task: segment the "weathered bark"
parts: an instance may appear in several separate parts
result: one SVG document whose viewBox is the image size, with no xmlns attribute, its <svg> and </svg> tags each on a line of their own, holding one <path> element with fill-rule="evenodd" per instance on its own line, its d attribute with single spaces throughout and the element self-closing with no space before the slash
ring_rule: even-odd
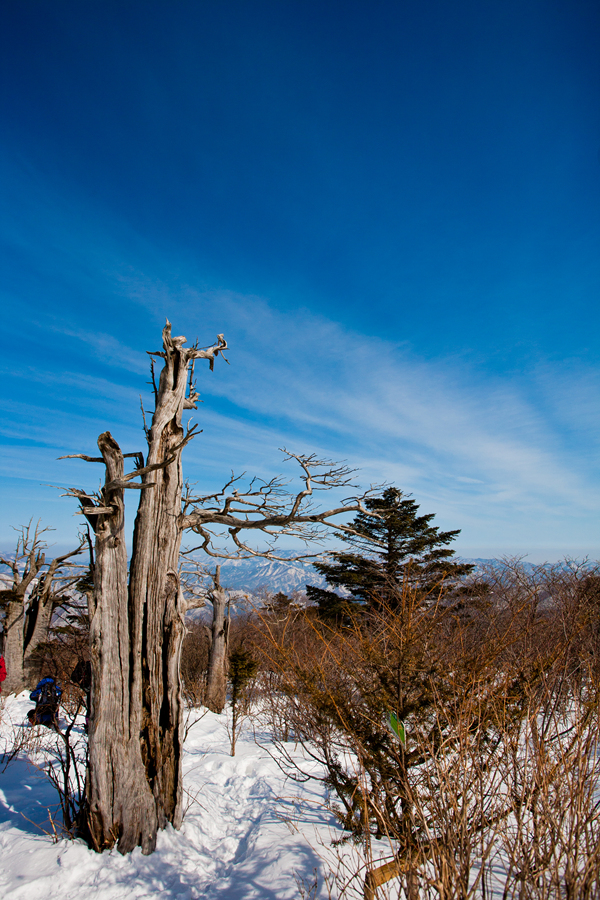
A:
<svg viewBox="0 0 600 900">
<path fill-rule="evenodd" d="M 157 830 L 170 823 L 178 829 L 182 818 L 182 775 L 181 768 L 182 726 L 179 664 L 184 632 L 185 603 L 180 585 L 178 569 L 181 534 L 180 520 L 182 488 L 181 451 L 193 433 L 184 434 L 181 422 L 183 409 L 193 407 L 197 396 L 192 389 L 186 398 L 189 362 L 199 357 L 213 359 L 225 342 L 208 351 L 182 348 L 186 338 L 172 338 L 169 322 L 163 331 L 164 365 L 155 394 L 155 409 L 148 435 L 147 463 L 126 477 L 123 468 L 123 454 L 107 432 L 98 441 L 106 469 L 106 482 L 97 507 L 83 505 L 93 501 L 82 495 L 82 508 L 91 521 L 96 520 L 96 559 L 93 609 L 91 613 L 92 721 L 89 737 L 89 762 L 84 831 L 97 851 L 117 844 L 123 854 L 139 845 L 146 854 L 155 848 Z M 142 490 L 135 525 L 128 586 L 126 549 L 123 531 L 123 488 L 136 487 Z M 130 483 L 134 475 L 142 477 L 141 483 Z"/>
<path fill-rule="evenodd" d="M 92 678 L 87 783 L 82 830 L 92 847 L 98 851 L 111 847 L 116 841 L 124 852 L 138 845 L 146 852 L 153 850 L 156 837 L 157 816 L 150 786 L 146 778 L 139 738 L 139 724 L 141 700 L 140 687 L 132 678 L 131 628 L 128 593 L 127 551 L 124 532 L 123 454 L 109 432 L 99 436 L 98 443 L 106 468 L 106 479 L 102 497 L 103 507 L 112 511 L 88 516 L 95 526 L 96 542 L 93 603 L 90 611 L 90 651 Z"/>
<path fill-rule="evenodd" d="M 3 688 L 8 693 L 18 693 L 30 686 L 26 676 L 25 653 L 28 642 L 26 638 L 27 632 L 31 635 L 35 621 L 33 608 L 27 618 L 28 599 L 27 595 L 45 564 L 45 554 L 41 551 L 45 546 L 39 539 L 39 524 L 30 540 L 30 526 L 24 527 L 17 543 L 15 555 L 13 560 L 2 559 L 2 564 L 12 570 L 12 589 L 2 591 L 2 605 L 5 611 L 4 632 L 4 652 L 7 675 Z"/>
<path fill-rule="evenodd" d="M 48 638 L 53 615 L 59 600 L 51 594 L 46 596 L 41 592 L 34 592 L 24 616 L 23 667 L 25 683 L 27 687 L 34 687 L 42 675 L 42 662 L 35 652 Z"/>
<path fill-rule="evenodd" d="M 228 594 L 221 588 L 219 578 L 221 568 L 217 565 L 217 570 L 213 580 L 215 585 L 209 595 L 213 606 L 213 612 L 210 641 L 209 659 L 205 700 L 205 706 L 212 711 L 220 714 L 225 706 L 227 694 L 228 644 L 229 621 L 226 611 L 228 600 Z"/>
<path fill-rule="evenodd" d="M 178 526 L 182 488 L 181 451 L 184 436 L 181 422 L 187 379 L 187 359 L 185 353 L 164 341 L 168 350 L 160 380 L 156 409 L 148 439 L 149 449 L 147 463 L 163 467 L 143 476 L 144 484 L 155 483 L 142 493 L 135 525 L 130 577 L 130 608 L 132 617 L 133 683 L 142 696 L 139 730 L 147 777 L 153 793 L 159 828 L 170 822 L 177 828 L 181 822 L 181 691 L 179 673 L 179 661 L 184 631 L 182 597 L 179 584 L 178 567 L 181 533 Z"/>
<path fill-rule="evenodd" d="M 27 687 L 25 677 L 23 644 L 24 618 L 24 604 L 23 599 L 18 598 L 10 600 L 5 599 L 4 604 L 5 613 L 4 628 L 4 654 L 7 676 L 2 688 L 5 693 L 18 693 Z M 5 598 L 10 593 L 6 591 Z"/>
<path fill-rule="evenodd" d="M 5 660 L 7 676 L 3 686 L 6 693 L 18 693 L 23 690 L 33 688 L 41 675 L 41 664 L 36 657 L 36 650 L 48 637 L 52 617 L 56 604 L 50 596 L 45 601 L 34 595 L 28 603 L 22 599 L 9 600 L 5 605 L 6 616 L 4 624 L 5 636 Z"/>
</svg>

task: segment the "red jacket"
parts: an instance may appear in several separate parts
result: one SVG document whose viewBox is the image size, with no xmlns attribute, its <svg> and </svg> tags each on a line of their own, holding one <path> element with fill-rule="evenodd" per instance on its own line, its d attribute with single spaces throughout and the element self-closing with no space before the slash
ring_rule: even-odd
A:
<svg viewBox="0 0 600 900">
<path fill-rule="evenodd" d="M 6 677 L 6 668 L 4 658 L 0 656 L 0 682 L 4 681 Z"/>
</svg>

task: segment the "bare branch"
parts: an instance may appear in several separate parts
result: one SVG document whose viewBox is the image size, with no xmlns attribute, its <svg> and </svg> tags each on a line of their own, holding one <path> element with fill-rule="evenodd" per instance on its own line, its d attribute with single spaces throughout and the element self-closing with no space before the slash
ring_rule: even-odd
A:
<svg viewBox="0 0 600 900">
<path fill-rule="evenodd" d="M 109 490 L 120 489 L 136 489 L 140 490 L 156 486 L 156 482 L 136 483 L 138 482 L 131 483 L 124 480 L 121 481 L 117 480 L 116 481 L 110 482 L 108 486 Z"/>
<path fill-rule="evenodd" d="M 228 488 L 233 484 L 239 481 L 245 476 L 245 472 L 238 476 L 235 476 L 232 470 L 231 477 L 221 490 L 212 494 L 204 495 L 194 498 L 191 493 L 191 486 L 186 481 L 185 488 L 185 494 L 182 500 L 183 511 L 185 512 L 187 508 L 198 504 L 202 505 L 210 500 L 216 500 L 221 497 L 225 497 Z"/>
<path fill-rule="evenodd" d="M 53 581 L 57 573 L 71 557 L 78 555 L 82 552 L 85 543 L 83 540 L 80 545 L 75 549 L 65 554 L 54 558 L 50 564 L 46 572 L 41 576 L 38 591 L 38 595 L 42 603 L 45 604 L 49 598 L 51 594 L 56 593 L 53 589 Z"/>
<path fill-rule="evenodd" d="M 154 365 L 155 365 L 153 356 L 151 354 L 150 359 L 150 363 L 152 384 L 154 395 L 156 405 L 158 398 L 158 391 L 156 383 Z"/>
<path fill-rule="evenodd" d="M 283 535 L 293 536 L 307 544 L 323 541 L 332 532 L 342 535 L 357 535 L 355 526 L 335 518 L 358 512 L 367 512 L 364 500 L 379 490 L 381 486 L 373 486 L 362 494 L 343 500 L 339 506 L 324 510 L 314 508 L 311 501 L 314 491 L 351 485 L 353 472 L 347 466 L 319 458 L 315 455 L 303 455 L 284 450 L 286 460 L 293 459 L 300 465 L 303 488 L 295 493 L 289 492 L 285 481 L 280 476 L 265 482 L 253 478 L 244 492 L 237 485 L 241 477 L 233 474 L 221 491 L 201 496 L 193 496 L 189 487 L 182 503 L 181 527 L 192 531 L 201 537 L 201 543 L 185 553 L 191 553 L 201 550 L 213 557 L 226 559 L 260 557 L 289 562 L 291 558 L 280 556 L 274 548 L 277 538 Z M 258 549 L 251 546 L 239 536 L 245 531 L 258 532 L 269 537 L 272 542 L 267 549 Z M 217 546 L 225 536 L 226 531 L 236 548 L 233 553 Z M 303 553 L 296 556 L 297 560 L 320 557 L 323 553 Z"/>
<path fill-rule="evenodd" d="M 14 529 L 18 535 L 14 557 L 10 559 L 0 559 L 0 563 L 6 566 L 11 570 L 13 577 L 13 584 L 12 589 L 16 596 L 23 599 L 30 584 L 46 564 L 46 557 L 43 551 L 47 549 L 47 543 L 42 539 L 42 535 L 52 529 L 46 528 L 40 528 L 40 521 L 37 522 L 32 535 L 32 519 L 28 524 Z"/>
<path fill-rule="evenodd" d="M 83 454 L 70 454 L 56 458 L 59 460 L 68 459 L 83 459 L 84 461 L 104 463 L 106 461 L 101 457 L 93 457 Z M 123 458 L 135 458 L 139 467 L 143 466 L 144 457 L 142 452 L 137 451 L 137 452 L 123 454 Z"/>
<path fill-rule="evenodd" d="M 185 446 L 193 437 L 197 432 L 197 426 L 192 426 L 187 432 L 185 436 L 178 444 L 173 447 L 172 452 L 165 460 L 136 469 L 132 472 L 125 475 L 121 478 L 110 482 L 104 486 L 104 491 L 109 492 L 113 490 L 122 488 L 137 489 L 142 489 L 155 486 L 154 483 L 134 484 L 130 483 L 132 479 L 160 469 L 166 469 L 177 457 L 177 452 Z M 135 454 L 127 454 L 126 456 L 132 456 Z"/>
<path fill-rule="evenodd" d="M 57 458 L 58 460 L 69 459 L 83 459 L 84 461 L 102 463 L 105 461 L 102 457 L 91 457 L 84 454 L 69 454 Z"/>
<path fill-rule="evenodd" d="M 220 353 L 226 363 L 229 364 L 223 353 L 223 351 L 229 348 L 223 334 L 218 334 L 216 343 L 210 347 L 203 349 L 193 349 L 189 351 L 189 358 L 193 359 L 198 358 L 204 358 L 209 360 L 209 367 L 212 372 L 214 368 L 214 360 Z"/>
<path fill-rule="evenodd" d="M 147 440 L 149 436 L 149 430 L 147 426 L 145 411 L 144 409 L 142 396 L 140 394 L 140 405 L 143 421 L 143 429 Z"/>
<path fill-rule="evenodd" d="M 224 356 L 223 351 L 229 348 L 223 334 L 218 334 L 216 343 L 203 349 L 199 349 L 195 346 L 184 350 L 183 347 L 187 340 L 184 336 L 171 336 L 171 322 L 167 319 L 166 324 L 163 330 L 163 341 L 164 351 L 146 351 L 150 357 L 158 357 L 166 359 L 171 355 L 173 351 L 180 351 L 184 353 L 188 360 L 199 359 L 209 359 L 209 370 L 213 371 L 215 358 L 220 354 L 229 365 L 228 361 Z"/>
</svg>

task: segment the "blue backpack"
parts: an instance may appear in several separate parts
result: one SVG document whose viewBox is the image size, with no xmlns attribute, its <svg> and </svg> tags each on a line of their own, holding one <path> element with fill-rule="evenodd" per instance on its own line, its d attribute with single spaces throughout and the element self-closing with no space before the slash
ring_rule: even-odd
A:
<svg viewBox="0 0 600 900">
<path fill-rule="evenodd" d="M 62 694 L 62 690 L 59 683 L 52 677 L 44 677 L 38 684 L 34 690 L 30 695 L 30 699 L 36 702 L 35 718 L 38 723 L 45 724 L 50 724 L 55 720 L 58 710 L 59 701 Z"/>
</svg>

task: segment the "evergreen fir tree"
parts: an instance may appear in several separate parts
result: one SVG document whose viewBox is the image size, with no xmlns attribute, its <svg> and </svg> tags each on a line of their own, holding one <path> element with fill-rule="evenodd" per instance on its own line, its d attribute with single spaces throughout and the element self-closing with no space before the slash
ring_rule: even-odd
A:
<svg viewBox="0 0 600 900">
<path fill-rule="evenodd" d="M 446 591 L 459 578 L 470 573 L 474 566 L 454 560 L 454 551 L 448 547 L 461 531 L 457 530 L 443 532 L 431 524 L 435 514 L 419 515 L 419 507 L 414 499 L 397 488 L 389 487 L 381 495 L 365 501 L 368 512 L 357 514 L 352 524 L 359 534 L 343 537 L 351 550 L 332 554 L 333 562 L 314 563 L 315 569 L 325 576 L 328 583 L 334 590 L 325 590 L 307 585 L 307 595 L 319 608 L 319 615 L 323 618 L 340 622 L 361 606 L 397 606 L 403 587 L 409 585 L 423 594 L 432 593 L 436 598 L 440 591 Z M 335 589 L 342 590 L 342 596 Z"/>
<path fill-rule="evenodd" d="M 293 602 L 291 598 L 283 592 L 280 591 L 276 593 L 263 605 L 262 610 L 267 613 L 280 614 L 288 613 Z"/>
<path fill-rule="evenodd" d="M 318 614 L 320 619 L 339 625 L 348 623 L 352 616 L 362 608 L 364 604 L 351 597 L 344 597 L 333 591 L 307 585 L 306 589 L 308 598 L 312 605 L 318 607 Z M 317 568 L 324 564 L 312 564 Z"/>
<path fill-rule="evenodd" d="M 279 591 L 273 595 L 265 602 L 261 608 L 261 612 L 281 620 L 291 616 L 294 617 L 300 614 L 304 608 L 303 598 L 299 591 L 293 591 L 290 597 L 283 592 Z"/>
<path fill-rule="evenodd" d="M 231 686 L 231 704 L 232 714 L 231 737 L 231 756 L 235 756 L 236 741 L 239 731 L 247 689 L 257 674 L 258 664 L 250 652 L 241 647 L 229 653 L 229 678 Z"/>
</svg>

